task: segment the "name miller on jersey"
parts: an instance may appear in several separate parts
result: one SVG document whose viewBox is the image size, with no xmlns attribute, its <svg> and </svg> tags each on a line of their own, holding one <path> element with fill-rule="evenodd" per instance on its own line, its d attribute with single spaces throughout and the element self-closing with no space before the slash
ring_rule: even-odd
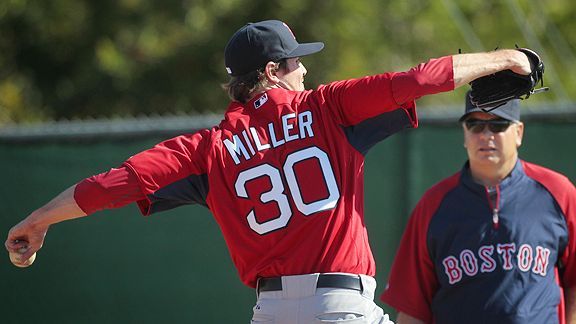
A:
<svg viewBox="0 0 576 324">
<path fill-rule="evenodd" d="M 312 126 L 313 120 L 311 111 L 303 111 L 298 114 L 292 113 L 282 115 L 280 119 L 281 121 L 280 125 L 276 125 L 272 122 L 267 125 L 267 133 L 265 127 L 261 128 L 266 132 L 265 137 L 261 137 L 255 127 L 250 127 L 247 129 L 242 130 L 240 134 L 233 134 L 232 139 L 226 138 L 223 142 L 234 162 L 237 166 L 241 162 L 239 157 L 243 157 L 247 161 L 257 153 L 268 149 L 278 147 L 288 142 L 314 136 Z M 281 134 L 277 133 L 276 128 L 281 128 Z"/>
</svg>

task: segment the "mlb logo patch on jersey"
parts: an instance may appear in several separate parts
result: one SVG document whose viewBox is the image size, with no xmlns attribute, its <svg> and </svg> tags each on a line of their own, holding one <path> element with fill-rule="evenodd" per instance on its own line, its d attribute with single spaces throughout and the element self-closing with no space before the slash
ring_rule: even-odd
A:
<svg viewBox="0 0 576 324">
<path fill-rule="evenodd" d="M 263 94 L 263 95 L 254 102 L 254 108 L 257 109 L 261 107 L 261 106 L 267 102 L 268 98 L 268 97 L 266 93 Z"/>
</svg>

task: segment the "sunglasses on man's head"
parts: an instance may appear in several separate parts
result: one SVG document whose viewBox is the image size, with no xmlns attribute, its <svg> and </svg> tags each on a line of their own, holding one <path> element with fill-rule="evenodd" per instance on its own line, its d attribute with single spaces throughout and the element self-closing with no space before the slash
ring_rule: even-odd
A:
<svg viewBox="0 0 576 324">
<path fill-rule="evenodd" d="M 492 133 L 498 133 L 506 131 L 513 122 L 508 120 L 502 119 L 483 120 L 475 119 L 469 119 L 464 121 L 466 128 L 473 133 L 482 133 L 487 125 L 489 129 Z"/>
</svg>

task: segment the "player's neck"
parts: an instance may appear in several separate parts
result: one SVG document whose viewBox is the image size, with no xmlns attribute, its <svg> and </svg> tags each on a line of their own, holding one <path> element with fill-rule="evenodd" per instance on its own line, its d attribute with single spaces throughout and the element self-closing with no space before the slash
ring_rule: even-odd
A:
<svg viewBox="0 0 576 324">
<path fill-rule="evenodd" d="M 501 164 L 474 163 L 473 161 L 470 161 L 470 166 L 471 174 L 475 182 L 484 186 L 493 187 L 500 184 L 513 170 L 517 160 L 517 155 L 515 158 L 505 161 Z"/>
<path fill-rule="evenodd" d="M 267 83 L 265 86 L 261 86 L 252 91 L 248 100 L 249 101 L 263 93 L 268 91 L 268 90 L 280 88 L 285 88 L 278 84 L 271 84 Z"/>
</svg>

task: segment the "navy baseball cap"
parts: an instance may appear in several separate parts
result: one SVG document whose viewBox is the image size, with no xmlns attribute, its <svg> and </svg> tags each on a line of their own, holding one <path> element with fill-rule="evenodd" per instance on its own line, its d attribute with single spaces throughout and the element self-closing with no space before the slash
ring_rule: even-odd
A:
<svg viewBox="0 0 576 324">
<path fill-rule="evenodd" d="M 283 22 L 276 20 L 267 20 L 259 22 L 247 24 L 238 30 L 230 39 L 225 49 L 225 64 L 228 74 L 232 76 L 240 76 L 264 67 L 270 61 L 276 62 L 283 59 L 305 56 L 321 51 L 324 47 L 323 42 L 307 43 L 298 43 L 294 35 L 288 26 Z"/>
<path fill-rule="evenodd" d="M 520 99 L 514 99 L 509 101 L 505 104 L 495 109 L 490 111 L 489 114 L 495 115 L 504 119 L 516 122 L 520 120 Z M 465 120 L 470 113 L 477 112 L 486 112 L 483 110 L 473 105 L 470 100 L 470 91 L 466 92 L 465 100 L 466 104 L 465 108 L 465 112 L 459 120 L 461 122 Z"/>
</svg>

